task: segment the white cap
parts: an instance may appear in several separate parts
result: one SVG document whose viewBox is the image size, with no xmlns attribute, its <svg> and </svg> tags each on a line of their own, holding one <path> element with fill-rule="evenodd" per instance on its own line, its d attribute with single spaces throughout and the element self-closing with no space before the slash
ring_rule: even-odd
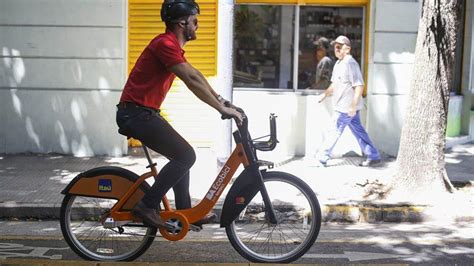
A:
<svg viewBox="0 0 474 266">
<path fill-rule="evenodd" d="M 331 45 L 333 45 L 337 43 L 342 44 L 344 44 L 348 46 L 351 46 L 351 42 L 350 42 L 349 38 L 345 37 L 347 36 L 341 35 L 339 36 L 335 39 L 335 40 L 331 42 Z"/>
</svg>

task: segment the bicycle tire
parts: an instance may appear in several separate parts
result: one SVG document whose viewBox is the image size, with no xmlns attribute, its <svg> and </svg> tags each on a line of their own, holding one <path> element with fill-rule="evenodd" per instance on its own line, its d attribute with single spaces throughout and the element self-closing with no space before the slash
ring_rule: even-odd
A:
<svg viewBox="0 0 474 266">
<path fill-rule="evenodd" d="M 139 257 L 149 248 L 153 241 L 157 232 L 157 228 L 153 227 L 131 227 L 126 225 L 122 226 L 123 232 L 117 227 L 110 229 L 106 228 L 99 222 L 99 217 L 113 206 L 117 200 L 108 198 L 92 197 L 66 194 L 62 202 L 60 213 L 60 224 L 63 236 L 66 241 L 72 250 L 81 257 L 87 260 L 102 261 L 131 261 Z M 133 181 L 137 180 L 138 176 L 132 172 L 118 167 L 114 167 L 109 171 L 100 168 L 101 173 L 106 174 L 112 174 Z M 139 189 L 148 190 L 149 186 L 140 185 Z"/>
<path fill-rule="evenodd" d="M 278 225 L 271 225 L 267 220 L 265 213 L 265 207 L 259 192 L 237 218 L 225 229 L 229 240 L 236 251 L 245 258 L 252 262 L 277 263 L 289 263 L 299 258 L 309 250 L 318 236 L 321 224 L 321 212 L 319 203 L 313 190 L 302 180 L 288 173 L 276 172 L 263 172 L 263 180 L 278 219 Z M 292 197 L 291 201 L 287 200 Z"/>
</svg>

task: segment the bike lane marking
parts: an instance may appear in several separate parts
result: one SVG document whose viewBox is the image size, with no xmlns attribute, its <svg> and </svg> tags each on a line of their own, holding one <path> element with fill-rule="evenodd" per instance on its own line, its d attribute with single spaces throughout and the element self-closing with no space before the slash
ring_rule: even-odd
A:
<svg viewBox="0 0 474 266">
<path fill-rule="evenodd" d="M 334 259 L 347 259 L 352 262 L 353 261 L 375 260 L 384 259 L 406 258 L 407 257 L 411 255 L 393 254 L 380 253 L 364 252 L 360 252 L 344 251 L 343 254 L 309 254 L 309 253 L 302 256 L 302 258 L 311 258 L 315 259 L 319 258 Z"/>
<path fill-rule="evenodd" d="M 8 243 L 0 243 L 0 259 L 3 259 L 15 257 L 32 257 L 50 259 L 57 260 L 62 259 L 63 256 L 59 254 L 55 254 L 50 256 L 45 255 L 48 251 L 53 250 L 68 250 L 69 247 L 58 248 L 54 247 L 40 247 L 26 246 L 22 244 Z M 22 252 L 20 251 L 30 251 L 28 252 Z"/>
</svg>

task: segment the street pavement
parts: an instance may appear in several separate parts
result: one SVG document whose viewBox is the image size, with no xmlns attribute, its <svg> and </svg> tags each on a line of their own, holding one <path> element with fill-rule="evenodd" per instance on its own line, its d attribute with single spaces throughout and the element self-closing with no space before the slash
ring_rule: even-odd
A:
<svg viewBox="0 0 474 266">
<path fill-rule="evenodd" d="M 458 189 L 444 206 L 436 208 L 432 206 L 403 203 L 388 203 L 368 199 L 364 197 L 367 184 L 376 182 L 387 183 L 395 170 L 396 158 L 385 158 L 382 164 L 372 168 L 357 166 L 364 158 L 356 156 L 336 158 L 330 161 L 327 167 L 320 167 L 314 158 L 272 158 L 261 152 L 261 159 L 274 160 L 276 166 L 273 170 L 289 172 L 303 179 L 316 193 L 322 207 L 324 221 L 347 222 L 418 222 L 441 219 L 448 219 L 454 221 L 474 221 L 474 196 L 473 192 L 474 172 L 474 142 L 454 146 L 446 151 L 446 168 L 449 176 Z M 142 156 L 108 157 L 101 156 L 81 158 L 56 154 L 2 154 L 0 158 L 0 218 L 14 218 L 57 219 L 63 195 L 59 193 L 77 174 L 92 168 L 106 165 L 123 167 L 140 175 L 146 172 L 146 159 Z M 216 156 L 211 149 L 197 148 L 197 161 L 191 171 L 191 195 L 195 203 L 205 195 L 219 171 Z M 159 168 L 168 161 L 162 157 L 154 156 Z M 168 197 L 172 200 L 174 194 L 169 192 Z M 216 205 L 216 213 L 220 212 L 220 206 Z"/>
<path fill-rule="evenodd" d="M 315 243 L 308 252 L 295 262 L 309 265 L 320 264 L 375 263 L 379 264 L 386 264 L 455 265 L 471 265 L 474 258 L 474 226 L 471 222 L 439 223 L 360 223 L 350 224 L 328 223 L 322 225 L 320 233 Z M 106 265 L 106 263 L 87 263 L 77 256 L 67 245 L 62 238 L 61 232 L 58 221 L 0 221 L 0 265 L 79 265 Z M 158 236 L 149 250 L 135 261 L 135 265 L 169 265 L 173 263 L 177 265 L 198 265 L 218 263 L 222 265 L 255 265 L 249 263 L 234 250 L 227 239 L 225 230 L 215 225 L 205 225 L 203 230 L 199 232 L 190 232 L 183 240 L 176 242 L 167 241 Z"/>
</svg>

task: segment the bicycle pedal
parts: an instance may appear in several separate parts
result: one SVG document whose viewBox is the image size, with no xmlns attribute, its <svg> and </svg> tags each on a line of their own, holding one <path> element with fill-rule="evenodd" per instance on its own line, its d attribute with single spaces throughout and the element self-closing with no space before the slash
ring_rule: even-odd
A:
<svg viewBox="0 0 474 266">
<path fill-rule="evenodd" d="M 201 226 L 198 226 L 191 224 L 189 226 L 189 231 L 198 232 L 199 232 L 203 229 L 202 228 Z"/>
</svg>

